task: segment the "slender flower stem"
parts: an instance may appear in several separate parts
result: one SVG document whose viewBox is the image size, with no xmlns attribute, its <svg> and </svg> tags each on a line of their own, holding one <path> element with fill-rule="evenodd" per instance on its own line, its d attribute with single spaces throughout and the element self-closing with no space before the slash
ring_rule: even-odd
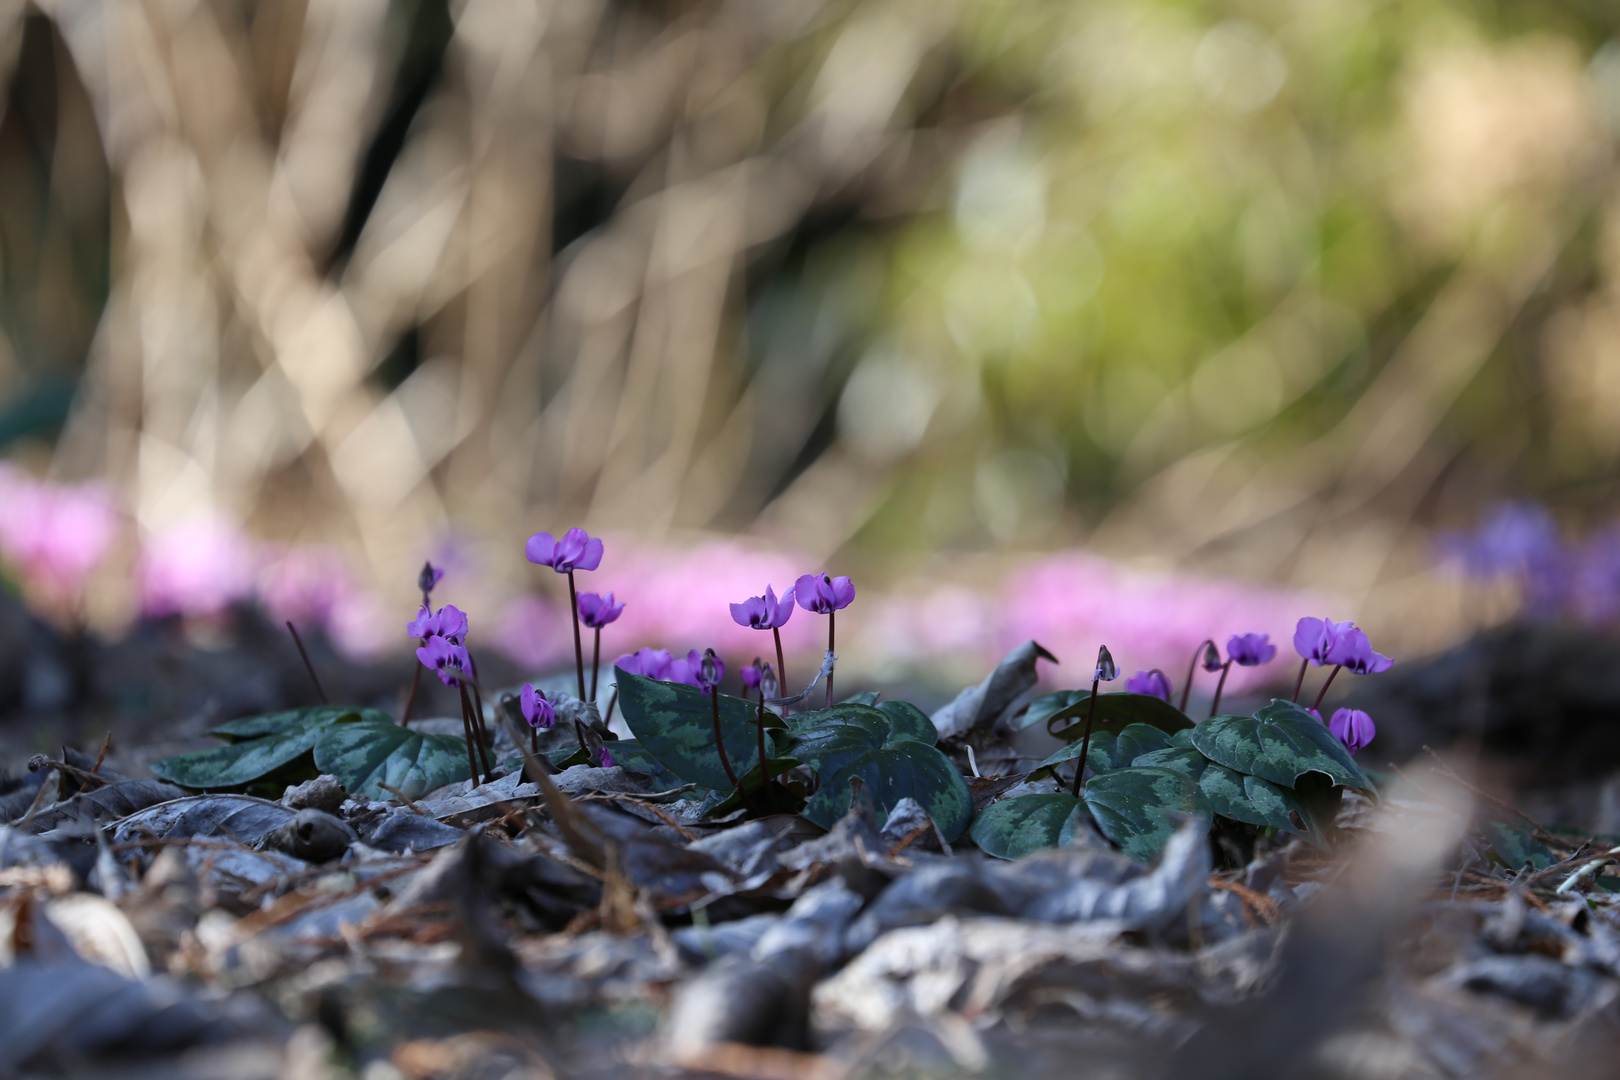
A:
<svg viewBox="0 0 1620 1080">
<path fill-rule="evenodd" d="M 584 728 L 581 722 L 575 718 L 574 723 L 576 731 L 576 736 L 581 750 L 589 757 L 589 744 L 584 733 Z"/>
<path fill-rule="evenodd" d="M 483 721 L 483 711 L 481 695 L 476 684 L 470 686 L 472 697 L 470 705 L 470 713 L 479 756 L 486 779 L 492 775 L 492 766 L 488 749 L 490 741 L 487 729 Z M 462 682 L 461 695 L 466 698 L 469 687 L 466 682 Z"/>
<path fill-rule="evenodd" d="M 766 752 L 766 745 L 764 719 L 765 711 L 764 702 L 765 698 L 763 688 L 760 693 L 756 723 L 757 727 L 759 769 L 761 780 L 761 796 L 763 805 L 770 807 L 774 804 L 771 791 Z"/>
<path fill-rule="evenodd" d="M 618 688 L 616 683 L 610 696 L 607 709 L 602 718 L 604 725 L 610 724 L 612 715 L 617 701 L 618 693 Z"/>
<path fill-rule="evenodd" d="M 1302 686 L 1309 660 L 1305 658 L 1301 664 L 1295 688 L 1291 700 L 1297 703 Z"/>
<path fill-rule="evenodd" d="M 1312 706 L 1313 709 L 1319 709 L 1322 701 L 1329 687 L 1334 679 L 1341 669 L 1343 665 L 1336 665 L 1322 686 Z"/>
<path fill-rule="evenodd" d="M 600 643 L 601 627 L 594 627 L 593 658 L 590 692 L 590 700 L 594 702 L 597 698 L 600 652 Z"/>
<path fill-rule="evenodd" d="M 829 625 L 828 652 L 834 654 L 835 646 L 835 611 L 828 611 Z M 834 700 L 834 674 L 829 670 L 827 681 L 826 692 L 826 706 L 830 708 Z"/>
<path fill-rule="evenodd" d="M 1076 798 L 1080 795 L 1082 779 L 1086 767 L 1089 750 L 1089 740 L 1091 735 L 1096 701 L 1100 679 L 1094 679 L 1091 692 L 1081 750 L 1071 792 Z"/>
<path fill-rule="evenodd" d="M 470 704 L 465 686 L 458 684 L 462 709 L 462 716 L 469 763 L 469 772 L 473 785 L 477 786 L 480 774 L 474 748 L 475 736 L 473 731 L 470 713 Z"/>
<path fill-rule="evenodd" d="M 292 622 L 287 620 L 286 626 L 294 641 L 308 673 L 323 704 L 328 703 L 329 699 L 319 680 L 309 656 Z"/>
<path fill-rule="evenodd" d="M 717 688 L 711 687 L 707 692 L 711 699 L 713 730 L 716 746 L 721 763 L 728 778 L 732 784 L 734 791 L 739 788 L 738 779 L 729 761 L 722 738 Z"/>
<path fill-rule="evenodd" d="M 538 729 L 531 726 L 531 754 L 537 757 L 540 751 L 539 748 Z"/>
<path fill-rule="evenodd" d="M 574 639 L 576 648 L 576 664 L 578 684 L 578 696 L 581 701 L 585 700 L 585 688 L 582 643 L 576 591 L 573 571 L 569 570 L 567 575 L 569 584 L 570 605 L 573 622 Z"/>
<path fill-rule="evenodd" d="M 1212 718 L 1216 715 L 1224 687 L 1232 663 L 1232 659 L 1228 659 L 1222 667 L 1221 674 L 1212 703 L 1210 715 Z"/>
<path fill-rule="evenodd" d="M 421 664 L 417 663 L 414 668 L 410 689 L 401 714 L 400 726 L 408 726 L 420 684 L 421 673 L 423 669 Z"/>
<path fill-rule="evenodd" d="M 1179 709 L 1184 713 L 1186 712 L 1192 681 L 1199 659 L 1206 645 L 1214 645 L 1212 639 L 1205 639 L 1196 646 L 1192 660 L 1190 663 L 1179 705 Z"/>
<path fill-rule="evenodd" d="M 782 688 L 779 692 L 785 694 L 790 684 L 786 675 L 783 651 L 779 628 L 773 626 L 772 630 L 776 652 L 778 685 Z M 788 706 L 784 705 L 782 709 L 782 714 L 785 718 L 788 712 Z"/>
</svg>

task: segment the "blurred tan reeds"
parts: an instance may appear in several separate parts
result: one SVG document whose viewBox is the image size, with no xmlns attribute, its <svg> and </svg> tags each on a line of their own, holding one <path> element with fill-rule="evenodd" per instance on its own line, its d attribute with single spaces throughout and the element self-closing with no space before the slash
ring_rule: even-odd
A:
<svg viewBox="0 0 1620 1080">
<path fill-rule="evenodd" d="M 747 527 L 819 558 L 860 537 L 869 552 L 1090 543 L 1102 552 L 1324 589 L 1420 639 L 1457 622 L 1427 567 L 1432 524 L 1465 514 L 1501 488 L 1583 486 L 1592 507 L 1611 506 L 1620 401 L 1609 337 L 1619 279 L 1611 192 L 1620 64 L 1594 18 L 1486 30 L 1424 3 L 1373 16 L 1349 0 L 1309 6 L 997 4 L 350 0 L 0 1 L 0 75 L 44 49 L 57 54 L 49 199 L 8 178 L 0 197 L 12 307 L 29 307 L 31 349 L 55 333 L 65 369 L 89 356 L 52 472 L 111 478 L 147 531 L 215 511 L 276 539 L 339 542 L 403 596 L 426 546 L 448 528 L 503 539 L 572 522 L 650 534 Z M 51 285 L 99 227 L 106 233 L 106 311 L 76 310 L 95 289 Z M 506 590 L 523 568 L 514 542 L 479 549 L 491 582 Z M 0 342 L 0 391 L 21 385 L 18 341 Z M 1363 26 L 1389 63 L 1364 72 L 1349 28 Z"/>
</svg>

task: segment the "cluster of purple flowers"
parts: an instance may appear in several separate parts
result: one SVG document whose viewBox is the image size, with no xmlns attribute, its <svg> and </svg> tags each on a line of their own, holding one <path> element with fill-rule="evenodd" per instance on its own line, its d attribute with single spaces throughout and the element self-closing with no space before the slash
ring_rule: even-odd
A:
<svg viewBox="0 0 1620 1080">
<path fill-rule="evenodd" d="M 469 628 L 468 616 L 453 605 L 446 605 L 434 613 L 425 605 L 420 608 L 417 618 L 408 623 L 407 630 L 410 636 L 422 642 L 415 652 L 423 666 L 434 672 L 445 686 L 456 686 L 460 684 L 459 675 L 475 673 L 471 657 L 465 646 L 465 641 Z"/>
<path fill-rule="evenodd" d="M 1441 561 L 1460 570 L 1465 577 L 1482 582 L 1510 582 L 1517 588 L 1524 615 L 1539 620 L 1569 617 L 1594 626 L 1620 622 L 1620 524 L 1612 524 L 1577 542 L 1565 540 L 1548 509 L 1536 503 L 1509 501 L 1494 507 L 1472 531 L 1443 533 L 1438 544 Z"/>
</svg>

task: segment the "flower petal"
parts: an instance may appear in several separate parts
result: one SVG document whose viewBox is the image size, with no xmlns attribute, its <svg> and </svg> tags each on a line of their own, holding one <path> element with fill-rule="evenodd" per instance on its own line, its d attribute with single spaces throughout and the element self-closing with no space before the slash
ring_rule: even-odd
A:
<svg viewBox="0 0 1620 1080">
<path fill-rule="evenodd" d="M 541 532 L 531 536 L 526 543 L 525 548 L 526 556 L 530 562 L 538 565 L 555 566 L 557 542 L 550 532 Z"/>
</svg>

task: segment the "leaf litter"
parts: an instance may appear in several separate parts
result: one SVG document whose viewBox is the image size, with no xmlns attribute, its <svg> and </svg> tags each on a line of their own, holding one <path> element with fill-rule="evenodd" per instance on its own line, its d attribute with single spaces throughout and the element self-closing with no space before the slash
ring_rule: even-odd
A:
<svg viewBox="0 0 1620 1080">
<path fill-rule="evenodd" d="M 283 717 L 229 724 L 227 749 L 295 735 L 314 765 L 339 761 L 344 769 L 264 791 L 291 759 L 279 742 L 250 777 L 242 753 L 222 759 L 245 790 L 190 791 L 63 751 L 0 800 L 0 1076 L 381 1077 L 697 1075 L 830 1078 L 890 1075 L 1064 1076 L 1082 1059 L 1097 1076 L 1484 1077 L 1603 1071 L 1620 1021 L 1620 923 L 1607 870 L 1620 856 L 1614 841 L 1548 832 L 1433 759 L 1375 781 L 1323 739 L 1299 742 L 1288 717 L 1232 718 L 1177 742 L 1175 723 L 1139 724 L 1158 707 L 1109 700 L 1087 764 L 1097 779 L 1078 800 L 1047 773 L 1077 755 L 1026 758 L 1015 748 L 1037 646 L 932 717 L 940 749 L 905 708 L 864 698 L 843 711 L 841 735 L 798 716 L 770 734 L 787 767 L 846 777 L 835 811 L 726 809 L 703 790 L 715 771 L 671 728 L 667 762 L 624 746 L 611 767 L 574 763 L 565 737 L 531 754 L 496 717 L 494 777 L 410 789 L 410 766 L 387 766 L 402 740 L 391 736 L 384 753 L 323 734 L 382 722 L 340 709 L 318 726 Z M 1000 775 L 970 777 L 945 801 L 901 776 L 970 747 Z M 1085 713 L 1087 694 L 1029 707 L 1057 725 Z M 725 734 L 742 760 L 756 737 L 729 704 Z M 421 747 L 457 729 L 420 722 Z M 880 757 L 890 749 L 909 756 L 897 772 Z"/>
</svg>

